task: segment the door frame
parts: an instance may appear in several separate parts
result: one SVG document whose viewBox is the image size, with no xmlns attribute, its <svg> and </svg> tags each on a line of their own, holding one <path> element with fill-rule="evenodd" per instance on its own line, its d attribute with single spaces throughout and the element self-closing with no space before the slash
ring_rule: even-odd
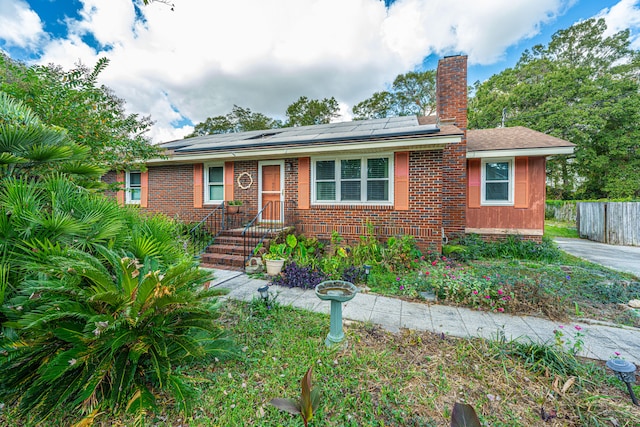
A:
<svg viewBox="0 0 640 427">
<path fill-rule="evenodd" d="M 258 211 L 260 212 L 263 208 L 262 204 L 263 196 L 263 181 L 262 166 L 269 166 L 278 165 L 280 168 L 280 202 L 282 207 L 285 197 L 285 160 L 267 160 L 265 161 L 258 161 Z M 284 224 L 284 213 L 285 215 L 284 208 L 281 211 L 281 216 L 280 221 Z M 260 214 L 260 218 L 257 219 L 262 222 L 262 214 Z"/>
</svg>

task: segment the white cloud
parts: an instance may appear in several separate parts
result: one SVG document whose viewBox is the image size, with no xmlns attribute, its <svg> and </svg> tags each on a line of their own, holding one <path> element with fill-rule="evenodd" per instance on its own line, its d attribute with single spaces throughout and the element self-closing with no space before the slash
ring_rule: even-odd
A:
<svg viewBox="0 0 640 427">
<path fill-rule="evenodd" d="M 336 97 L 347 120 L 348 107 L 383 89 L 398 75 L 420 66 L 424 58 L 431 54 L 468 54 L 470 63 L 487 64 L 500 59 L 506 48 L 537 33 L 540 26 L 554 19 L 576 0 L 539 0 L 526 2 L 509 0 L 398 0 L 387 10 L 382 0 L 238 0 L 223 2 L 204 0 L 174 0 L 175 11 L 160 3 L 140 7 L 145 21 L 136 20 L 131 0 L 82 0 L 81 19 L 68 21 L 69 37 L 64 40 L 52 40 L 45 44 L 40 62 L 51 62 L 69 67 L 80 60 L 91 67 L 100 56 L 107 56 L 111 61 L 101 80 L 125 99 L 131 111 L 151 115 L 156 122 L 152 137 L 157 141 L 180 136 L 191 131 L 189 126 L 174 130 L 182 115 L 196 123 L 208 117 L 227 114 L 235 104 L 281 119 L 286 107 L 303 95 L 313 98 Z M 88 46 L 85 35 L 91 35 L 101 46 Z"/>
<path fill-rule="evenodd" d="M 596 17 L 605 19 L 607 27 L 606 35 L 611 35 L 623 30 L 630 28 L 638 28 L 640 25 L 640 8 L 638 0 L 622 0 L 612 7 L 603 9 Z M 635 49 L 640 49 L 640 39 L 636 36 L 632 38 L 632 47 Z"/>
<path fill-rule="evenodd" d="M 44 37 L 43 27 L 40 18 L 35 12 L 31 10 L 28 4 L 22 0 L 0 0 L 0 40 L 5 40 L 9 46 L 15 46 L 25 48 L 33 46 Z"/>
</svg>

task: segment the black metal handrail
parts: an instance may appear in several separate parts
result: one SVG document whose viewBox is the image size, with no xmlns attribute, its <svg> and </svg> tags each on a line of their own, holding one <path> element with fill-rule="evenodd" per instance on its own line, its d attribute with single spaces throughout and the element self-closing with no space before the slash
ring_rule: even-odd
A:
<svg viewBox="0 0 640 427">
<path fill-rule="evenodd" d="M 250 258 L 257 246 L 264 241 L 267 236 L 283 230 L 285 226 L 285 219 L 284 202 L 278 202 L 269 201 L 265 205 L 251 221 L 247 224 L 242 232 L 243 240 L 243 253 L 245 264 Z"/>
<path fill-rule="evenodd" d="M 189 236 L 193 245 L 193 252 L 194 257 L 198 257 L 205 252 L 207 247 L 212 244 L 215 239 L 225 228 L 225 214 L 224 203 L 219 205 L 208 214 L 195 226 L 189 231 Z"/>
</svg>

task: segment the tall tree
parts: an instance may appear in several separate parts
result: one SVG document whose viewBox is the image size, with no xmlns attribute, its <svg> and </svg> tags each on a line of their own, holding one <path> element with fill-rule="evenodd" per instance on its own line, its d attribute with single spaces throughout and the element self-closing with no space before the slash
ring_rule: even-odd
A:
<svg viewBox="0 0 640 427">
<path fill-rule="evenodd" d="M 95 164 L 110 169 L 124 169 L 132 164 L 159 155 L 159 150 L 151 144 L 146 134 L 152 123 L 150 118 L 126 113 L 124 100 L 116 96 L 111 89 L 97 83 L 99 75 L 108 65 L 108 60 L 102 57 L 92 69 L 81 64 L 68 71 L 53 65 L 28 67 L 0 53 L 0 89 L 25 103 L 44 123 L 66 129 L 69 138 L 76 143 L 85 146 L 89 149 L 90 157 Z"/>
<path fill-rule="evenodd" d="M 207 118 L 204 122 L 196 124 L 193 132 L 185 138 L 215 134 L 221 134 L 246 131 L 270 129 L 282 127 L 282 122 L 271 118 L 261 113 L 254 113 L 249 108 L 245 108 L 234 105 L 232 111 L 226 115 Z"/>
<path fill-rule="evenodd" d="M 305 96 L 301 96 L 300 98 L 289 106 L 286 111 L 287 120 L 286 125 L 288 127 L 324 124 L 330 123 L 333 118 L 339 117 L 339 106 L 337 100 L 333 97 L 320 100 L 314 99 L 309 99 Z"/>
<path fill-rule="evenodd" d="M 547 46 L 539 45 L 524 53 L 514 68 L 505 70 L 482 83 L 476 82 L 473 89 L 475 94 L 469 105 L 469 126 L 473 128 L 486 128 L 500 125 L 511 126 L 521 125 L 577 143 L 575 159 L 558 158 L 549 161 L 549 176 L 556 185 L 552 186 L 552 196 L 561 197 L 575 196 L 590 198 L 613 197 L 640 197 L 640 85 L 638 79 L 640 72 L 640 57 L 638 52 L 630 48 L 630 39 L 628 29 L 607 37 L 605 20 L 590 19 L 555 33 Z"/>
<path fill-rule="evenodd" d="M 353 106 L 354 119 L 358 120 L 389 117 L 394 116 L 408 116 L 412 115 L 421 116 L 432 114 L 435 110 L 435 86 L 436 74 L 434 70 L 420 72 L 410 72 L 396 76 L 390 91 L 376 92 L 369 98 Z"/>
</svg>

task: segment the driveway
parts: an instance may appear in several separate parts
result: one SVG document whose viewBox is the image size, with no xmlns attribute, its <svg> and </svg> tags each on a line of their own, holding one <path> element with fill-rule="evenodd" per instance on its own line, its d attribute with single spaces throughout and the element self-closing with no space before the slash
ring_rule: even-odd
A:
<svg viewBox="0 0 640 427">
<path fill-rule="evenodd" d="M 562 250 L 570 254 L 615 270 L 630 273 L 640 278 L 640 247 L 630 246 L 621 246 L 605 244 L 584 239 L 560 238 L 555 238 L 554 240 Z"/>
</svg>

